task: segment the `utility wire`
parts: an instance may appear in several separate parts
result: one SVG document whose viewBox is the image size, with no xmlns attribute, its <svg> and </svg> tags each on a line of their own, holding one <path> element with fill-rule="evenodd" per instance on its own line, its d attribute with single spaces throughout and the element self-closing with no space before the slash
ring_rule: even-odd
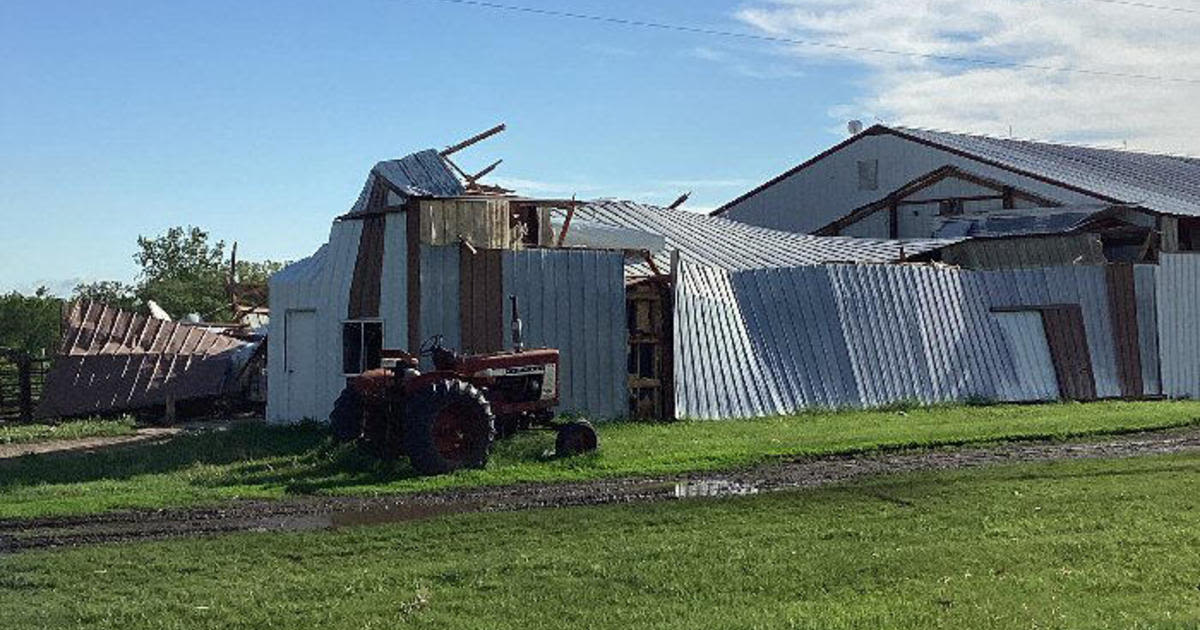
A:
<svg viewBox="0 0 1200 630">
<path fill-rule="evenodd" d="M 425 0 L 441 3 L 535 15 L 666 31 L 788 44 L 832 50 L 934 60 L 981 66 L 1021 69 L 1092 76 L 1200 85 L 1200 79 L 1174 76 L 1108 71 L 1069 66 L 1054 66 L 962 56 L 912 52 L 873 47 L 857 46 L 771 35 L 722 30 L 718 29 L 574 12 L 500 3 L 487 0 Z M 1124 2 L 1127 0 L 1094 0 L 1101 2 Z"/>
<path fill-rule="evenodd" d="M 1161 5 L 1133 0 L 1089 0 L 1094 2 L 1120 6 L 1133 8 L 1137 8 L 1196 15 L 1200 15 L 1200 9 L 1172 6 Z"/>
</svg>

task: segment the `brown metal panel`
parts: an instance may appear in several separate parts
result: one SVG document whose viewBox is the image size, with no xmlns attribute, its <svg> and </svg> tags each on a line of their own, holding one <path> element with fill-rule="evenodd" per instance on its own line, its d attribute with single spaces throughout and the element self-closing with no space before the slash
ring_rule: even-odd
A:
<svg viewBox="0 0 1200 630">
<path fill-rule="evenodd" d="M 460 256 L 460 312 L 461 344 L 464 351 L 475 352 L 490 352 L 502 349 L 504 344 L 503 327 L 503 301 L 502 250 L 478 250 L 473 254 L 464 246 Z"/>
<path fill-rule="evenodd" d="M 364 219 L 350 292 L 350 296 L 347 317 L 351 319 L 372 318 L 379 316 L 382 271 L 383 263 L 385 215 L 374 215 Z"/>
<path fill-rule="evenodd" d="M 1066 305 L 1040 308 L 1046 335 L 1060 390 L 1060 394 L 1064 399 L 1079 400 L 1093 400 L 1097 398 L 1095 383 L 1081 309 L 1078 305 Z"/>
<path fill-rule="evenodd" d="M 1133 398 L 1142 396 L 1144 389 L 1142 376 L 1141 355 L 1137 315 L 1137 305 L 1136 290 L 1133 265 L 1125 263 L 1109 264 L 1105 268 L 1113 342 L 1122 397 Z"/>
<path fill-rule="evenodd" d="M 502 350 L 505 346 L 505 324 L 503 320 L 504 304 L 503 267 L 503 252 L 499 250 L 492 250 L 487 253 L 486 261 L 488 282 L 485 298 L 488 308 L 486 312 L 489 320 L 486 337 L 489 351 L 495 351 Z"/>
<path fill-rule="evenodd" d="M 419 348 L 422 340 L 420 327 L 421 305 L 420 266 L 421 227 L 423 212 L 421 207 L 426 204 L 419 202 L 409 202 L 406 212 L 407 279 L 406 286 L 408 351 L 415 352 Z"/>
</svg>

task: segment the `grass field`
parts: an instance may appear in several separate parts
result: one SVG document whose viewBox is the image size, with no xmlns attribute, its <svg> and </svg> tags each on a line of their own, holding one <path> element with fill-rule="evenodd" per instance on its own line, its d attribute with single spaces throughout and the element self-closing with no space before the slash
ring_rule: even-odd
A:
<svg viewBox="0 0 1200 630">
<path fill-rule="evenodd" d="M 126 417 L 117 419 L 89 419 L 69 421 L 57 424 L 0 425 L 0 444 L 16 444 L 98 437 L 111 437 L 131 435 L 137 430 L 133 418 Z"/>
<path fill-rule="evenodd" d="M 468 515 L 377 527 L 302 534 L 242 534 L 210 539 L 108 546 L 0 557 L 0 628 L 560 628 L 1195 628 L 1200 620 L 1200 455 L 1013 465 L 963 471 L 904 475 L 826 489 L 714 500 Z"/>
<path fill-rule="evenodd" d="M 1200 402 L 1112 402 L 1018 406 L 956 407 L 808 414 L 762 420 L 657 424 L 626 423 L 601 426 L 601 452 L 558 461 L 545 457 L 554 435 L 543 432 L 524 434 L 498 444 L 488 468 L 432 478 L 417 478 L 404 461 L 383 465 L 346 446 L 332 446 L 322 426 L 278 427 L 250 424 L 223 431 L 181 435 L 167 442 L 100 452 L 34 456 L 0 462 L 0 517 L 83 514 L 123 508 L 152 508 L 207 504 L 235 498 L 277 498 L 304 494 L 367 495 L 522 482 L 554 482 L 621 476 L 640 476 L 735 468 L 788 457 L 911 447 L 928 447 L 1030 437 L 1064 438 L 1100 433 L 1192 425 L 1200 420 Z"/>
</svg>

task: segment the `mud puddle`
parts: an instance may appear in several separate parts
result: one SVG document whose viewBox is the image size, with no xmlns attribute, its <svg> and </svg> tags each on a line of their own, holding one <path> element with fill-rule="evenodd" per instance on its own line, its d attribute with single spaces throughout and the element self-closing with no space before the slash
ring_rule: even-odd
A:
<svg viewBox="0 0 1200 630">
<path fill-rule="evenodd" d="M 727 472 L 688 474 L 657 478 L 627 478 L 556 484 L 529 484 L 380 497 L 300 498 L 276 501 L 242 501 L 216 508 L 128 511 L 81 517 L 0 520 L 0 553 L 108 542 L 147 540 L 238 532 L 282 532 L 339 529 L 415 521 L 461 513 L 729 497 L 827 485 L 867 477 L 915 471 L 968 468 L 994 464 L 1145 455 L 1200 451 L 1200 429 L 1110 436 L 1079 442 L 1022 442 L 970 448 L 835 456 L 804 459 Z"/>
</svg>

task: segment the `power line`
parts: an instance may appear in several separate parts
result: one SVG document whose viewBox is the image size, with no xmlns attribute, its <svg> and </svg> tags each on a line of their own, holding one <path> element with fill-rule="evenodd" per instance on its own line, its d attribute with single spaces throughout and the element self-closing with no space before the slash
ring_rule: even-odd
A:
<svg viewBox="0 0 1200 630">
<path fill-rule="evenodd" d="M 1053 66 L 973 57 L 913 52 L 882 48 L 840 44 L 780 36 L 742 32 L 609 16 L 598 15 L 499 3 L 486 0 L 426 0 L 443 3 L 558 18 L 701 35 L 788 44 L 831 50 L 933 60 L 981 66 L 1034 70 L 1058 73 L 1200 85 L 1200 79 L 1174 76 L 1116 72 L 1068 66 Z M 1120 3 L 1128 0 L 1096 0 L 1094 1 Z"/>
<path fill-rule="evenodd" d="M 1184 14 L 1200 15 L 1200 9 L 1187 8 L 1183 7 L 1162 5 L 1132 0 L 1089 0 L 1095 2 L 1126 7 L 1179 13 Z"/>
</svg>

